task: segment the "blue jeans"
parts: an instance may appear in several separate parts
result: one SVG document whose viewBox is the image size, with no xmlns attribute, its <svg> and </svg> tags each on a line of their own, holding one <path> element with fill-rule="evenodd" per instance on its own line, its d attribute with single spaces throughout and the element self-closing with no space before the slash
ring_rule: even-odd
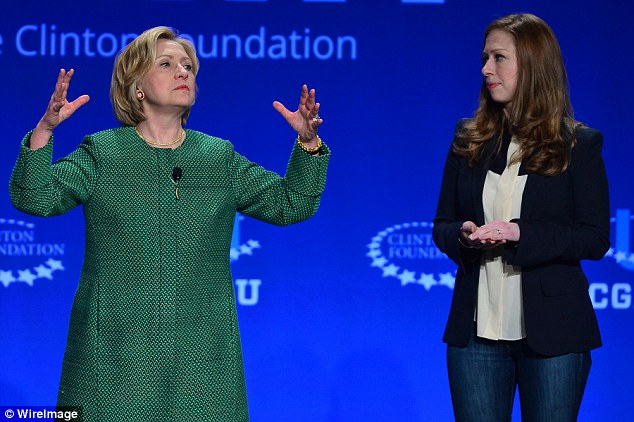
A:
<svg viewBox="0 0 634 422">
<path fill-rule="evenodd" d="M 523 422 L 576 422 L 591 363 L 590 352 L 572 353 L 555 357 L 545 357 L 532 351 L 525 340 L 511 341 L 493 341 L 476 337 L 474 332 L 466 348 L 448 346 L 447 353 L 448 372 L 455 419 L 459 422 L 510 422 L 516 385 L 519 389 L 520 405 Z"/>
</svg>

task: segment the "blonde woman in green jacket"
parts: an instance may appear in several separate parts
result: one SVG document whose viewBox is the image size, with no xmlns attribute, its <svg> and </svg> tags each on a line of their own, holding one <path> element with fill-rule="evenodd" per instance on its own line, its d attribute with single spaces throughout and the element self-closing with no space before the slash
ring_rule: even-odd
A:
<svg viewBox="0 0 634 422">
<path fill-rule="evenodd" d="M 73 304 L 58 396 L 58 406 L 81 406 L 85 421 L 248 421 L 248 410 L 229 253 L 234 219 L 237 212 L 277 225 L 287 225 L 310 218 L 317 210 L 324 185 L 330 151 L 316 134 L 321 121 L 314 91 L 303 86 L 298 110 L 293 113 L 277 101 L 272 104 L 298 134 L 284 178 L 241 157 L 229 142 L 183 127 L 196 97 L 196 77 L 199 65 L 193 45 L 166 27 L 156 27 L 141 34 L 115 60 L 110 93 L 114 111 L 122 127 L 88 135 L 73 153 L 51 165 L 54 129 L 90 100 L 86 94 L 71 102 L 66 97 L 73 71 L 61 70 L 47 110 L 35 128 L 25 136 L 10 182 L 10 195 L 15 207 L 31 215 L 50 216 L 62 214 L 82 204 L 86 234 L 84 264 Z M 122 168 L 129 177 L 121 178 Z"/>
</svg>

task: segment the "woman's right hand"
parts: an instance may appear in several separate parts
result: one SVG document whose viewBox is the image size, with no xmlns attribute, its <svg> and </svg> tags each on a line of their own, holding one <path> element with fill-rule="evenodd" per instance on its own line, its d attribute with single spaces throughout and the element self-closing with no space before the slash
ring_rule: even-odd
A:
<svg viewBox="0 0 634 422">
<path fill-rule="evenodd" d="M 62 122 L 67 119 L 79 108 L 88 102 L 91 98 L 87 95 L 82 95 L 70 103 L 67 99 L 67 94 L 71 79 L 74 73 L 74 68 L 67 72 L 62 68 L 59 73 L 55 88 L 48 105 L 46 111 L 33 132 L 30 139 L 29 147 L 33 150 L 39 149 L 47 144 L 51 136 L 54 129 Z"/>
</svg>

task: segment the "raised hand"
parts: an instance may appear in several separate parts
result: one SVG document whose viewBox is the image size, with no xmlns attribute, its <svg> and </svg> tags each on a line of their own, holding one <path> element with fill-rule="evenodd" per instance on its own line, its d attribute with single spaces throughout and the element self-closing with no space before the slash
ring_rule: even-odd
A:
<svg viewBox="0 0 634 422">
<path fill-rule="evenodd" d="M 315 89 L 308 90 L 307 85 L 303 85 L 298 109 L 294 112 L 289 111 L 283 104 L 277 101 L 273 102 L 273 107 L 282 115 L 289 124 L 298 134 L 302 142 L 308 145 L 317 142 L 316 138 L 318 126 L 322 124 L 323 120 L 319 117 L 318 112 L 320 107 L 319 103 L 315 102 Z"/>
<path fill-rule="evenodd" d="M 30 143 L 30 148 L 34 150 L 46 145 L 54 129 L 62 122 L 67 119 L 79 108 L 88 102 L 91 98 L 87 95 L 82 95 L 70 103 L 67 99 L 67 94 L 71 79 L 74 73 L 74 68 L 68 71 L 61 69 L 59 73 L 56 85 L 46 110 L 31 136 Z"/>
</svg>

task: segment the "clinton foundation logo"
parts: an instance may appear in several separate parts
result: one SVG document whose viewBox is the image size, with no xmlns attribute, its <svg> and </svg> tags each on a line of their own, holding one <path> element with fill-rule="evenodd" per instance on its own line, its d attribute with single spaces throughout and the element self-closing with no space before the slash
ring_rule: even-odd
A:
<svg viewBox="0 0 634 422">
<path fill-rule="evenodd" d="M 33 287 L 38 282 L 53 281 L 56 272 L 64 270 L 63 261 L 65 250 L 65 244 L 40 238 L 34 224 L 12 219 L 0 218 L 0 283 L 6 288 L 16 285 L 23 284 Z"/>
<path fill-rule="evenodd" d="M 368 251 L 367 255 L 371 260 L 371 266 L 376 268 L 381 274 L 383 278 L 393 278 L 399 281 L 401 286 L 414 285 L 421 286 L 428 291 L 434 287 L 454 288 L 455 270 L 455 264 L 435 246 L 432 237 L 432 231 L 433 223 L 421 222 L 409 222 L 395 225 L 384 229 L 376 234 L 368 245 Z"/>
</svg>

